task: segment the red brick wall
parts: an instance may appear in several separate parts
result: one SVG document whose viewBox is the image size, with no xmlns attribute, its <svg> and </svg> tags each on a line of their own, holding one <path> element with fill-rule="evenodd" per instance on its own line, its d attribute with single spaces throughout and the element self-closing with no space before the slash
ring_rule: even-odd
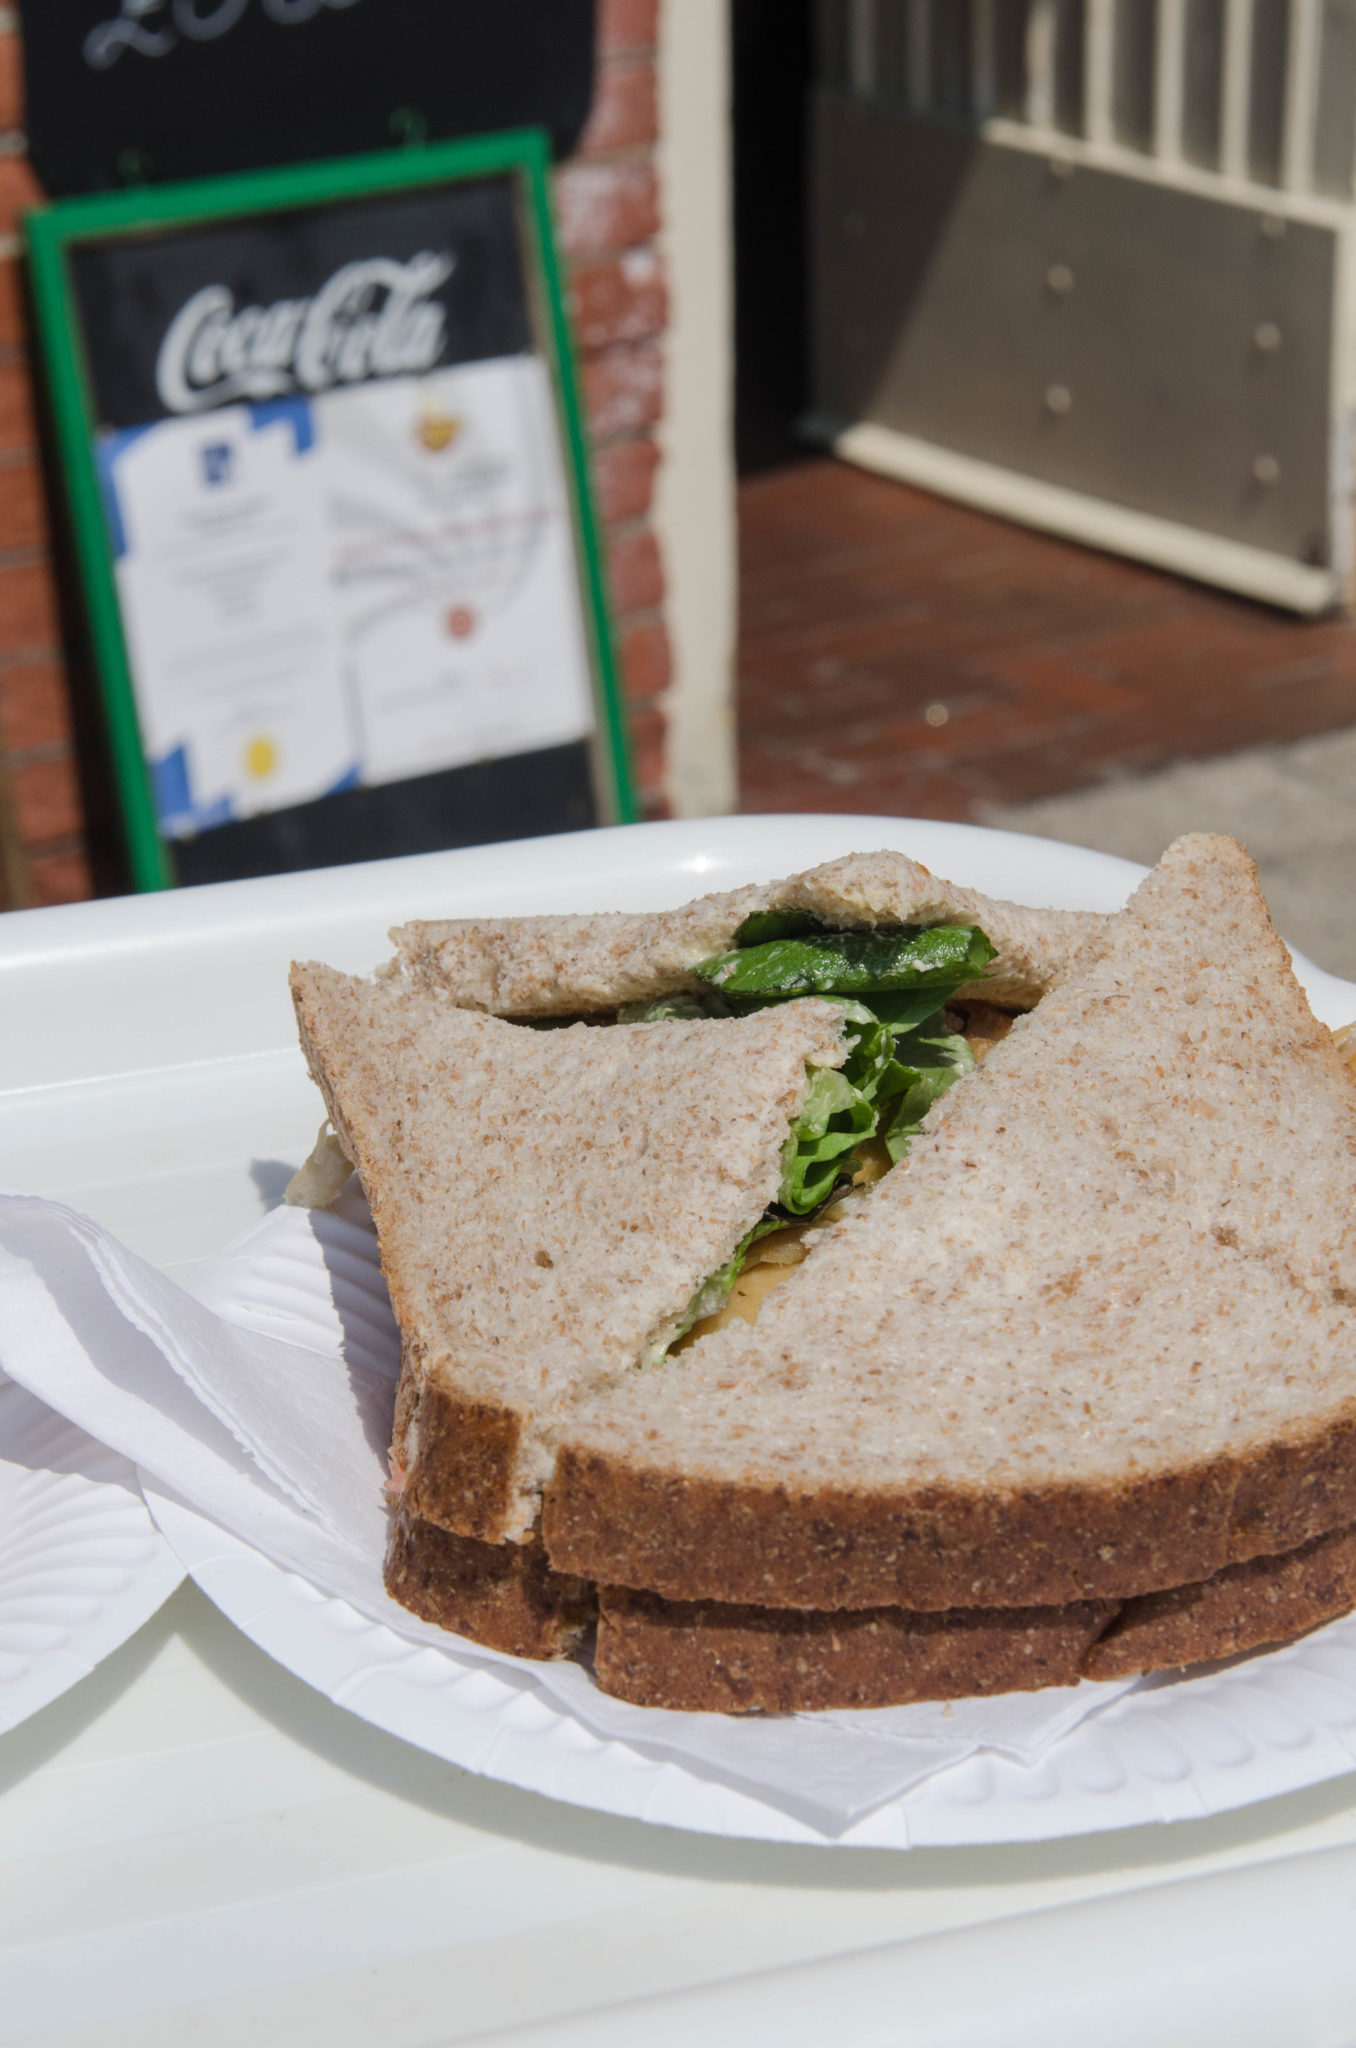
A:
<svg viewBox="0 0 1356 2048">
<path fill-rule="evenodd" d="M 667 316 L 665 278 L 658 249 L 659 199 L 655 161 L 659 0 L 599 0 L 599 67 L 594 108 L 576 156 L 556 174 L 557 227 L 569 274 L 571 303 L 593 448 L 597 510 L 606 530 L 615 629 L 628 706 L 635 773 L 647 816 L 664 815 L 664 700 L 672 668 L 663 610 L 665 574 L 650 517 L 659 452 L 654 434 L 663 409 L 663 333 Z"/>
<path fill-rule="evenodd" d="M 592 441 L 597 506 L 605 528 L 618 647 L 624 676 L 637 780 L 647 815 L 664 814 L 664 699 L 670 673 L 662 565 L 650 518 L 658 450 L 653 435 L 663 407 L 664 278 L 656 244 L 659 210 L 654 154 L 657 135 L 656 68 L 659 0 L 599 0 L 599 68 L 594 110 L 577 154 L 556 175 L 556 205 Z M 70 703 L 58 626 L 47 528 L 38 465 L 16 240 L 18 212 L 42 196 L 23 156 L 20 56 L 10 9 L 0 5 L 0 906 L 76 901 L 92 893 Z"/>
</svg>

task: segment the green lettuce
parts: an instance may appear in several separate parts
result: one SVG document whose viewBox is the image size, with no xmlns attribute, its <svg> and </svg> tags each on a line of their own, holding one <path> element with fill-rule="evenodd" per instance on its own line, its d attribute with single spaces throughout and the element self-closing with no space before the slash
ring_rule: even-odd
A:
<svg viewBox="0 0 1356 2048">
<path fill-rule="evenodd" d="M 895 1164 L 903 1158 L 932 1106 L 975 1062 L 965 1038 L 947 1030 L 944 1006 L 962 985 L 981 977 L 996 949 L 977 926 L 945 926 L 869 932 L 829 932 L 807 912 L 755 912 L 735 933 L 735 949 L 703 963 L 695 970 L 705 988 L 620 1006 L 618 1023 L 730 1017 L 807 995 L 834 1001 L 844 1016 L 848 1048 L 841 1068 L 812 1068 L 806 1098 L 785 1142 L 778 1198 L 722 1267 L 703 1284 L 669 1335 L 654 1346 L 656 1357 L 726 1302 L 755 1240 L 771 1231 L 816 1216 L 852 1182 L 861 1145 L 879 1135 Z"/>
<path fill-rule="evenodd" d="M 824 934 L 827 929 L 818 918 L 807 912 L 794 909 L 770 909 L 750 914 L 734 932 L 732 942 L 735 948 L 750 948 L 774 940 Z"/>
<path fill-rule="evenodd" d="M 852 1174 L 854 1155 L 866 1139 L 880 1135 L 894 1164 L 902 1159 L 932 1104 L 975 1063 L 965 1038 L 947 1031 L 943 1012 L 935 1010 L 919 1028 L 900 1030 L 860 1001 L 841 1002 L 849 1037 L 849 1050 L 841 1069 L 814 1069 L 804 1108 L 792 1124 L 783 1160 L 783 1178 L 777 1205 L 790 1218 L 801 1218 L 823 1206 Z"/>
<path fill-rule="evenodd" d="M 696 974 L 728 997 L 857 996 L 902 990 L 934 992 L 934 1005 L 964 983 L 979 978 L 996 951 L 985 935 L 974 926 L 938 926 L 890 931 L 812 933 L 801 937 L 781 936 L 730 951 L 698 964 Z"/>
<path fill-rule="evenodd" d="M 621 1006 L 621 1024 L 738 1015 L 808 994 L 838 1002 L 849 1029 L 849 1049 L 841 1069 L 814 1069 L 807 1098 L 788 1135 L 776 1208 L 783 1222 L 818 1212 L 854 1175 L 858 1147 L 878 1134 L 897 1164 L 935 1101 L 975 1063 L 964 1038 L 947 1031 L 942 1007 L 960 986 L 981 976 L 996 949 L 977 926 L 942 926 L 868 932 L 829 932 L 809 913 L 791 910 L 756 912 L 737 929 L 734 948 L 695 969 L 707 987 Z M 737 1263 L 724 1293 L 738 1275 Z"/>
<path fill-rule="evenodd" d="M 842 1181 L 853 1178 L 847 1157 L 876 1130 L 878 1115 L 867 1093 L 855 1087 L 841 1070 L 826 1068 L 811 1069 L 810 1082 L 803 1108 L 793 1123 L 784 1148 L 778 1204 L 789 1218 L 801 1218 L 822 1207 Z"/>
<path fill-rule="evenodd" d="M 693 993 L 680 992 L 622 1004 L 617 1011 L 617 1021 L 621 1024 L 646 1023 L 660 1021 L 692 1021 L 716 1017 L 727 1018 L 735 1014 L 723 997 L 712 989 Z"/>
<path fill-rule="evenodd" d="M 936 1016 L 927 1027 L 895 1038 L 895 1059 L 898 1070 L 908 1078 L 905 1087 L 882 1120 L 878 1131 L 895 1165 L 906 1155 L 911 1139 L 917 1135 L 927 1113 L 939 1097 L 957 1080 L 974 1069 L 974 1056 L 965 1037 L 946 1031 L 943 1015 Z"/>
</svg>

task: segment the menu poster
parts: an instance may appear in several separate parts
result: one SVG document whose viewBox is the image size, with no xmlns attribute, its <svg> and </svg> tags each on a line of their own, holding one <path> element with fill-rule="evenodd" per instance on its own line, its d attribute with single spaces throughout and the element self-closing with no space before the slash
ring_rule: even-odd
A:
<svg viewBox="0 0 1356 2048">
<path fill-rule="evenodd" d="M 78 539 L 138 886 L 224 878 L 566 829 L 633 815 L 554 264 L 543 233 L 542 146 L 505 140 L 362 163 L 362 190 L 321 195 L 353 163 L 155 192 L 156 219 L 127 221 L 127 196 L 61 203 L 30 222 L 37 298 Z"/>
</svg>

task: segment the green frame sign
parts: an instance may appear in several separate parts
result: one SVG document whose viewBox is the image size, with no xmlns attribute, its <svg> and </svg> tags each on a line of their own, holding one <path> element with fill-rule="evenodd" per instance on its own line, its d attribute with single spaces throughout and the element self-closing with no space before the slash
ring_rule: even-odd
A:
<svg viewBox="0 0 1356 2048">
<path fill-rule="evenodd" d="M 70 258 L 81 246 L 151 238 L 169 231 L 256 220 L 301 207 L 333 206 L 499 175 L 513 178 L 536 348 L 547 366 L 555 395 L 595 702 L 594 781 L 602 822 L 631 823 L 638 817 L 608 609 L 604 562 L 589 482 L 588 450 L 550 213 L 548 140 L 541 130 L 526 130 L 433 146 L 60 201 L 27 214 L 24 225 L 40 346 L 134 887 L 147 891 L 172 886 L 175 878 L 159 825 L 141 730 L 96 457 L 100 424 Z"/>
</svg>

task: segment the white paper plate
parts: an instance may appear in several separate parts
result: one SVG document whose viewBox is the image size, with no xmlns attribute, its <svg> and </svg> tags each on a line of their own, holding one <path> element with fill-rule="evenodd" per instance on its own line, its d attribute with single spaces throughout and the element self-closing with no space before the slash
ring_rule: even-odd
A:
<svg viewBox="0 0 1356 2048">
<path fill-rule="evenodd" d="M 854 1847 L 973 1844 L 1041 1839 L 1216 1813 L 1321 1782 L 1356 1766 L 1356 1616 L 1292 1645 L 1188 1678 L 1150 1680 L 1065 1736 L 1033 1767 L 987 1752 L 936 1776 L 832 1837 Z M 360 1717 L 456 1764 L 522 1787 L 620 1815 L 709 1832 L 790 1842 L 826 1840 L 814 1826 L 685 1764 L 595 1734 L 530 1683 L 531 1665 L 501 1672 L 482 1662 L 416 1646 L 268 1561 L 242 1542 L 148 1486 L 146 1495 L 165 1534 L 202 1590 L 250 1639 L 299 1677 Z M 367 1336 L 379 1349 L 395 1341 L 381 1302 L 367 1299 L 375 1261 L 359 1257 L 344 1271 L 342 1307 L 312 1297 L 314 1279 L 275 1255 L 241 1270 L 234 1255 L 209 1263 L 194 1291 L 234 1320 L 326 1350 L 358 1308 Z M 1138 872 L 1101 856 L 957 826 L 913 828 L 946 839 L 946 847 L 915 847 L 936 869 L 1018 899 L 1104 907 Z M 1298 962 L 1318 1014 L 1332 1025 L 1356 1016 L 1356 989 Z M 675 867 L 673 901 L 690 893 L 690 874 Z M 555 885 L 569 865 L 569 843 L 562 843 Z"/>
<path fill-rule="evenodd" d="M 150 1519 L 131 1464 L 0 1375 L 0 1732 L 13 1727 L 81 1680 L 158 1610 L 184 1577 L 183 1568 Z"/>
</svg>

